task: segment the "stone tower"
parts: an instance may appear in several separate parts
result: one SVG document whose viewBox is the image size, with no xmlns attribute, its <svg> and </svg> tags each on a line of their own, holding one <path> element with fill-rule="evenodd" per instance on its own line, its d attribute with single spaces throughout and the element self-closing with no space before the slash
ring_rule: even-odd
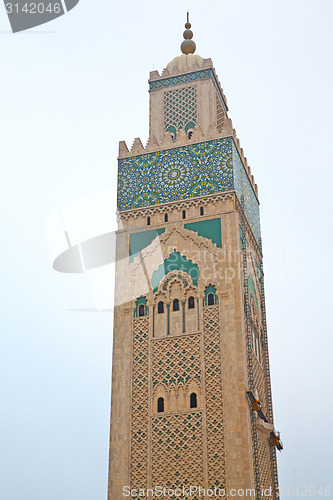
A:
<svg viewBox="0 0 333 500">
<path fill-rule="evenodd" d="M 109 500 L 143 497 L 150 498 L 161 490 L 166 498 L 177 498 L 183 488 L 191 493 L 190 498 L 198 500 L 209 488 L 217 496 L 278 498 L 276 450 L 283 448 L 278 433 L 274 431 L 267 341 L 258 194 L 258 190 L 228 114 L 227 102 L 211 61 L 194 54 L 195 46 L 188 21 L 185 26 L 182 54 L 171 61 L 161 75 L 155 70 L 150 75 L 150 115 L 149 138 L 146 147 L 138 137 L 130 150 L 120 141 L 118 175 L 118 219 L 111 418 L 109 490 Z"/>
</svg>

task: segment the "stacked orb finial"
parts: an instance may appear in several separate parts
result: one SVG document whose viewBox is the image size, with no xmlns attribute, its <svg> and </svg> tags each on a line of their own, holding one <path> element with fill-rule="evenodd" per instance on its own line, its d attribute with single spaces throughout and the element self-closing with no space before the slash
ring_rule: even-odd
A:
<svg viewBox="0 0 333 500">
<path fill-rule="evenodd" d="M 184 40 L 181 45 L 181 50 L 183 54 L 194 54 L 194 53 L 196 49 L 196 45 L 194 41 L 192 40 L 193 34 L 194 33 L 190 30 L 191 26 L 191 25 L 189 21 L 189 11 L 187 14 L 187 21 L 185 25 L 185 30 L 183 34 L 184 38 Z"/>
</svg>

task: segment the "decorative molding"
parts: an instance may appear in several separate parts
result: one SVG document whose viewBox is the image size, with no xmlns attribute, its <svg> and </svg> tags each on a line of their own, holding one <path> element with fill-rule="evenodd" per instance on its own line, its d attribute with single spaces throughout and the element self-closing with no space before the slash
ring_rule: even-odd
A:
<svg viewBox="0 0 333 500">
<path fill-rule="evenodd" d="M 213 202 L 221 201 L 225 202 L 229 200 L 233 200 L 234 198 L 235 191 L 226 191 L 226 192 L 204 196 L 187 199 L 179 200 L 171 202 L 167 202 L 159 205 L 155 205 L 144 207 L 140 207 L 140 209 L 132 209 L 120 211 L 119 210 L 117 214 L 119 223 L 122 220 L 127 220 L 130 218 L 136 218 L 143 215 L 146 216 L 165 213 L 166 211 L 170 212 L 175 209 L 181 210 L 186 209 L 197 206 L 207 206 L 210 202 L 215 201 Z"/>
</svg>

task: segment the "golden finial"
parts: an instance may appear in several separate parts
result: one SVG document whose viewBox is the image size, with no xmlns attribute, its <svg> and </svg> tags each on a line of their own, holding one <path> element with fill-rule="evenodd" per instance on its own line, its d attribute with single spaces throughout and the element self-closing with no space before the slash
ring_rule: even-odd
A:
<svg viewBox="0 0 333 500">
<path fill-rule="evenodd" d="M 194 53 L 196 49 L 196 45 L 194 41 L 192 40 L 193 34 L 194 33 L 190 30 L 191 26 L 191 25 L 189 21 L 189 12 L 187 12 L 187 21 L 185 25 L 186 30 L 183 32 L 184 40 L 181 45 L 181 50 L 183 54 L 194 54 Z"/>
</svg>

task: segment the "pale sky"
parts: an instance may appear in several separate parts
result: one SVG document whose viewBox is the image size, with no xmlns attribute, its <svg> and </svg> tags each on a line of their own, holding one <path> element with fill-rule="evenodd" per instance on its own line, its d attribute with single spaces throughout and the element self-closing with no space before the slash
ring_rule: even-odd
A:
<svg viewBox="0 0 333 500">
<path fill-rule="evenodd" d="M 125 139 L 130 146 L 136 136 L 146 142 L 148 133 L 148 71 L 162 68 L 179 53 L 186 13 L 189 8 L 198 55 L 211 57 L 228 100 L 229 112 L 259 188 L 265 272 L 266 301 L 275 423 L 286 448 L 278 456 L 279 475 L 282 498 L 292 497 L 295 486 L 309 495 L 311 486 L 333 489 L 332 386 L 332 204 L 332 89 L 333 5 L 330 0 L 222 1 L 119 2 L 82 0 L 74 10 L 51 23 L 25 33 L 11 34 L 4 7 L 0 7 L 1 81 L 0 153 L 1 165 L 1 249 L 2 267 L 0 375 L 0 500 L 106 500 L 107 485 L 112 332 L 112 312 L 80 312 L 97 307 L 88 277 L 54 272 L 46 235 L 46 222 L 54 211 L 76 200 L 110 189 L 115 194 L 118 142 Z M 115 197 L 111 198 L 110 227 L 115 228 Z"/>
</svg>

